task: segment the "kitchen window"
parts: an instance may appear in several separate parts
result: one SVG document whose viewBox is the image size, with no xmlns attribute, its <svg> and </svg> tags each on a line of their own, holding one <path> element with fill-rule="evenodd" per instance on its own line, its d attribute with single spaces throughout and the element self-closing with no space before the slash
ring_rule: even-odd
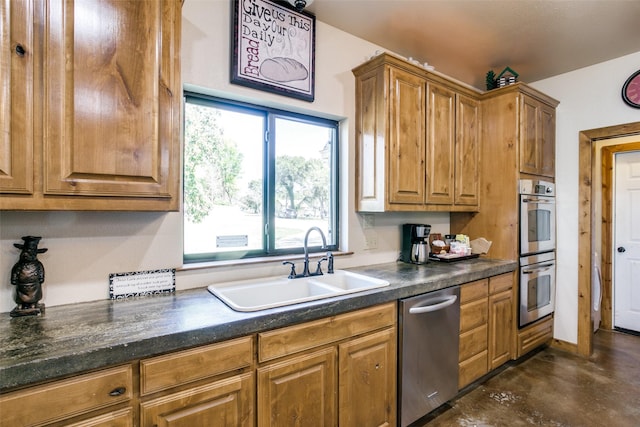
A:
<svg viewBox="0 0 640 427">
<path fill-rule="evenodd" d="M 304 235 L 311 226 L 319 227 L 327 238 L 327 249 L 337 250 L 338 234 L 338 122 L 332 120 L 186 92 L 185 96 L 184 157 L 184 261 L 188 263 L 303 253 Z M 322 246 L 320 233 L 310 233 L 308 245 L 311 251 Z"/>
</svg>

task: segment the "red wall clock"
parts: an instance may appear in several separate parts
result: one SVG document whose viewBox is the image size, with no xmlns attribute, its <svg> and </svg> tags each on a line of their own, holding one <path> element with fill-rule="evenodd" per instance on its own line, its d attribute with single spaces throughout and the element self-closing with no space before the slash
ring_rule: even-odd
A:
<svg viewBox="0 0 640 427">
<path fill-rule="evenodd" d="M 640 69 L 630 76 L 624 84 L 622 88 L 622 97 L 625 102 L 630 106 L 636 108 L 640 108 Z"/>
</svg>

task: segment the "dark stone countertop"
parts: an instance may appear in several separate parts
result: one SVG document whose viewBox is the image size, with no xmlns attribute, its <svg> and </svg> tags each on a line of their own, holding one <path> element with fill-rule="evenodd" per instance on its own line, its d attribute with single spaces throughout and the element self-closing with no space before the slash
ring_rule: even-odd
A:
<svg viewBox="0 0 640 427">
<path fill-rule="evenodd" d="M 517 262 L 478 258 L 454 263 L 430 262 L 424 265 L 415 265 L 398 262 L 347 269 L 353 271 L 387 280 L 392 284 L 387 287 L 305 303 L 247 313 L 234 311 L 203 288 L 181 291 L 168 295 L 113 301 L 109 300 L 50 307 L 43 316 L 10 318 L 9 313 L 0 313 L 0 393 L 31 384 L 59 378 L 169 352 L 212 343 L 267 330 L 359 309 L 432 291 L 512 271 L 517 268 Z"/>
</svg>

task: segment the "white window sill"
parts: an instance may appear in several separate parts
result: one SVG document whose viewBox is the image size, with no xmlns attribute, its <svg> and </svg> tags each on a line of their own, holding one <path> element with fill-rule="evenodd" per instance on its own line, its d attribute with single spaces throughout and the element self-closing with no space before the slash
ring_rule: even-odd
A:
<svg viewBox="0 0 640 427">
<path fill-rule="evenodd" d="M 175 270 L 177 271 L 187 271 L 220 267 L 246 266 L 269 263 L 280 263 L 283 261 L 300 260 L 304 259 L 304 254 L 292 254 L 290 255 L 285 255 L 265 257 L 260 257 L 241 259 L 217 261 L 183 264 L 183 266 Z M 309 259 L 316 259 L 325 256 L 327 251 L 309 253 Z M 350 255 L 354 252 L 345 252 L 337 251 L 331 253 L 336 257 Z"/>
</svg>

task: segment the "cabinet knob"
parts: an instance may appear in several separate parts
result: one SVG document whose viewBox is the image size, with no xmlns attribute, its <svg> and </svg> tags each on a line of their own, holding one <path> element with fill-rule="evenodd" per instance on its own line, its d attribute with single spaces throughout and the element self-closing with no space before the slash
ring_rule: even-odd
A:
<svg viewBox="0 0 640 427">
<path fill-rule="evenodd" d="M 109 396 L 114 397 L 121 396 L 125 394 L 126 392 L 126 387 L 118 387 L 109 392 Z"/>
<path fill-rule="evenodd" d="M 17 44 L 15 50 L 16 54 L 21 57 L 25 55 L 26 51 L 24 47 L 20 44 Z"/>
</svg>

